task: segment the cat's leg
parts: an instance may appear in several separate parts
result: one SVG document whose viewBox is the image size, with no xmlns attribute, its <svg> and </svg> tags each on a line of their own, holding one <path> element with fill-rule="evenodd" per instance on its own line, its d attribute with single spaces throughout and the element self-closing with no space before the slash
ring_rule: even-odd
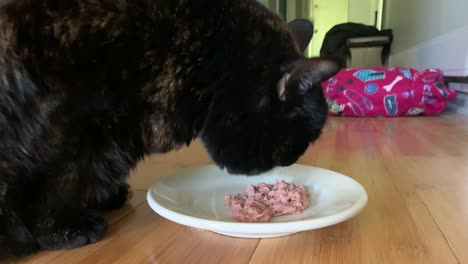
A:
<svg viewBox="0 0 468 264">
<path fill-rule="evenodd" d="M 12 194 L 17 195 L 19 186 L 15 186 L 14 183 L 15 176 L 17 176 L 16 172 L 13 172 L 9 166 L 0 166 L 0 260 L 28 255 L 37 251 L 39 247 L 34 238 L 27 225 L 24 221 L 23 215 L 27 210 L 27 206 L 21 206 L 18 202 L 17 196 L 13 196 Z M 6 172 L 10 172 L 12 174 L 4 173 Z"/>
<path fill-rule="evenodd" d="M 88 180 L 81 182 L 85 191 L 82 192 L 82 201 L 86 206 L 87 208 L 99 210 L 111 210 L 120 208 L 125 204 L 131 194 L 129 186 L 127 183 L 128 176 L 132 167 L 134 167 L 137 159 L 136 154 L 118 147 L 117 143 L 108 145 L 110 145 L 106 151 L 109 155 L 93 157 L 90 167 L 90 169 L 84 174 L 93 176 L 86 179 Z"/>
<path fill-rule="evenodd" d="M 49 166 L 54 173 L 50 175 L 40 175 L 45 181 L 40 194 L 41 201 L 32 207 L 34 211 L 31 217 L 35 219 L 29 221 L 33 235 L 42 249 L 70 249 L 79 247 L 97 242 L 104 236 L 108 228 L 107 224 L 97 211 L 86 208 L 82 203 L 80 198 L 83 193 L 87 191 L 87 187 L 82 183 L 83 179 L 95 176 L 85 174 L 78 161 L 69 163 L 60 167 Z M 59 176 L 53 177 L 56 172 Z"/>
<path fill-rule="evenodd" d="M 117 182 L 113 184 L 105 183 L 94 184 L 89 187 L 91 193 L 86 199 L 86 206 L 91 209 L 94 209 L 102 211 L 112 210 L 120 208 L 125 204 L 130 195 L 130 190 L 129 185 L 124 182 Z"/>
<path fill-rule="evenodd" d="M 0 203 L 0 260 L 11 258 L 24 256 L 29 255 L 35 252 L 39 249 L 39 246 L 30 232 L 26 226 L 13 210 L 4 204 Z"/>
<path fill-rule="evenodd" d="M 104 236 L 107 230 L 107 224 L 101 216 L 96 212 L 92 210 L 72 205 L 63 205 L 50 208 L 42 208 L 43 212 L 37 220 L 33 229 L 34 235 L 36 240 L 43 249 L 70 249 L 79 247 L 97 242 Z"/>
<path fill-rule="evenodd" d="M 35 234 L 37 240 L 42 248 L 53 249 L 70 249 L 97 242 L 103 237 L 107 230 L 107 225 L 103 219 L 99 216 L 98 212 L 102 210 L 110 210 L 122 207 L 128 199 L 129 193 L 129 186 L 126 182 L 127 175 L 129 170 L 116 170 L 116 159 L 93 159 L 86 168 L 77 169 L 75 168 L 80 177 L 73 177 L 79 180 L 76 185 L 79 190 L 75 197 L 68 195 L 66 199 L 49 198 L 51 202 L 40 211 L 44 212 L 36 225 Z M 74 192 L 70 189 L 70 193 Z"/>
<path fill-rule="evenodd" d="M 74 248 L 99 241 L 107 231 L 107 225 L 97 212 L 106 209 L 114 209 L 122 206 L 126 202 L 128 194 L 128 187 L 126 180 L 131 169 L 136 163 L 138 151 L 129 151 L 128 146 L 132 143 L 119 144 L 104 137 L 100 141 L 93 137 L 89 142 L 82 138 L 79 145 L 75 146 L 73 152 L 67 153 L 59 157 L 69 162 L 52 162 L 47 173 L 57 175 L 52 182 L 48 183 L 44 192 L 47 197 L 47 202 L 42 204 L 41 213 L 34 230 L 34 234 L 41 247 L 51 249 L 67 249 Z M 100 134 L 93 130 L 94 126 L 88 126 L 87 131 L 91 134 Z M 51 191 L 47 186 L 54 186 L 55 192 Z M 118 146 L 123 145 L 127 149 L 123 149 Z"/>
</svg>

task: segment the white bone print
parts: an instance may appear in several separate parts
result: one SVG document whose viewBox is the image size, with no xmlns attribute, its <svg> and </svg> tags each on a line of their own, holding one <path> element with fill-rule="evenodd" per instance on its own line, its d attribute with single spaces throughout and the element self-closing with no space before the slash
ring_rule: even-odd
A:
<svg viewBox="0 0 468 264">
<path fill-rule="evenodd" d="M 403 77 L 402 76 L 398 76 L 392 83 L 383 87 L 383 89 L 387 91 L 388 92 L 390 92 L 396 84 L 402 80 L 403 80 Z"/>
</svg>

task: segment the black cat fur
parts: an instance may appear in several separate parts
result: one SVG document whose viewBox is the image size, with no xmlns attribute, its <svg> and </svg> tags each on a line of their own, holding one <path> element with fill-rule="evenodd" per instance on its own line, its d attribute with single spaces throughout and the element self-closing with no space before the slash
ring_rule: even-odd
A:
<svg viewBox="0 0 468 264">
<path fill-rule="evenodd" d="M 96 242 L 106 233 L 107 225 L 99 215 L 99 211 L 117 208 L 125 203 L 128 191 L 126 177 L 139 160 L 150 153 L 164 153 L 189 144 L 195 138 L 200 138 L 215 163 L 233 174 L 255 175 L 278 166 L 286 166 L 294 163 L 310 144 L 318 138 L 326 120 L 327 107 L 319 83 L 339 71 L 333 60 L 304 58 L 285 22 L 253 0 L 10 0 L 0 6 L 0 259 L 22 256 L 44 249 L 70 249 Z"/>
</svg>

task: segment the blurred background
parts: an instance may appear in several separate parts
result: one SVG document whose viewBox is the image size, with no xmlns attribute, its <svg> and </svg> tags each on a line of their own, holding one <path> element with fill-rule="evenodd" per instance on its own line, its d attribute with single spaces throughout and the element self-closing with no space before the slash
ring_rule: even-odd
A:
<svg viewBox="0 0 468 264">
<path fill-rule="evenodd" d="M 346 67 L 394 66 L 409 67 L 419 69 L 435 68 L 441 69 L 446 76 L 468 76 L 468 0 L 462 0 L 362 0 L 257 0 L 289 22 L 298 18 L 310 20 L 314 26 L 312 39 L 305 52 L 306 56 L 334 55 L 342 58 Z M 456 111 L 468 115 L 468 84 L 452 83 L 451 87 L 460 93 L 456 100 Z"/>
<path fill-rule="evenodd" d="M 259 0 L 259 2 L 278 14 L 288 22 L 297 18 L 306 18 L 312 21 L 314 25 L 314 33 L 313 38 L 306 52 L 306 56 L 319 56 L 321 47 L 326 34 L 333 26 L 348 22 L 352 22 L 375 26 L 378 30 L 382 28 L 384 0 Z"/>
</svg>

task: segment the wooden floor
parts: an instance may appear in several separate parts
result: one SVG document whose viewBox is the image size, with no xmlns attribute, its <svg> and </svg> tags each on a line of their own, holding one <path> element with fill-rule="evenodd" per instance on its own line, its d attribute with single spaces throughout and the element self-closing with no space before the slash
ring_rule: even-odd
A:
<svg viewBox="0 0 468 264">
<path fill-rule="evenodd" d="M 468 119 L 460 116 L 446 115 L 438 117 L 391 119 L 375 119 L 331 118 L 322 138 L 308 150 L 299 163 L 327 168 L 353 177 L 365 187 L 369 196 L 368 205 L 361 214 L 345 223 L 322 229 L 274 239 L 239 239 L 226 237 L 209 232 L 184 227 L 166 220 L 152 211 L 145 200 L 146 190 L 158 177 L 176 169 L 193 165 L 211 163 L 200 143 L 194 143 L 190 148 L 163 156 L 149 158 L 136 169 L 132 176 L 132 184 L 135 191 L 130 203 L 123 209 L 106 216 L 112 224 L 108 236 L 101 242 L 81 249 L 70 251 L 44 252 L 19 263 L 206 263 L 354 263 L 361 264 L 400 263 L 423 264 L 468 263 Z"/>
</svg>

